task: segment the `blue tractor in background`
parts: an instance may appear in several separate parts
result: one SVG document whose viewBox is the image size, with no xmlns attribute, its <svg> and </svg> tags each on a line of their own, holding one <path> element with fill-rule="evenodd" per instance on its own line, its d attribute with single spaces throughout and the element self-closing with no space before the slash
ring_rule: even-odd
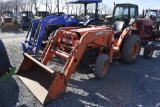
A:
<svg viewBox="0 0 160 107">
<path fill-rule="evenodd" d="M 37 54 L 41 47 L 43 41 L 47 41 L 45 40 L 49 38 L 48 37 L 52 31 L 54 31 L 61 27 L 68 26 L 73 26 L 77 24 L 77 19 L 75 18 L 73 18 L 69 15 L 62 16 L 56 15 L 52 16 L 49 16 L 42 19 L 32 20 L 32 22 L 29 29 L 28 34 L 27 34 L 25 42 L 23 43 L 22 44 L 23 51 L 28 53 L 31 54 Z"/>
<path fill-rule="evenodd" d="M 91 3 L 95 3 L 95 13 L 94 18 L 90 18 L 86 20 L 88 21 L 83 22 L 83 26 L 86 27 L 86 26 L 91 24 L 94 25 L 100 25 L 101 23 L 101 22 L 98 15 L 98 3 L 101 3 L 103 1 L 101 0 L 70 0 L 70 1 L 66 3 L 68 4 L 84 4 L 84 20 L 86 16 L 90 14 L 87 12 L 87 5 Z M 82 25 L 82 22 L 81 23 Z"/>
<path fill-rule="evenodd" d="M 27 29 L 27 31 L 29 27 L 32 19 L 34 19 L 33 12 L 31 11 L 23 11 L 21 12 L 20 13 L 20 17 L 21 18 L 17 19 L 17 23 L 18 29 L 24 30 Z"/>
<path fill-rule="evenodd" d="M 86 22 L 82 22 L 84 21 L 80 19 L 78 19 L 76 15 L 65 15 L 59 14 L 59 12 L 58 10 L 58 14 L 53 14 L 55 15 L 50 16 L 40 19 L 32 20 L 30 27 L 27 34 L 25 42 L 23 43 L 22 44 L 23 51 L 32 55 L 36 55 L 39 51 L 41 48 L 43 42 L 48 40 L 48 36 L 49 37 L 51 33 L 55 32 L 58 28 L 63 27 L 67 27 L 71 26 L 73 27 L 77 26 L 86 27 L 89 25 L 100 25 L 101 23 L 98 16 L 98 3 L 102 2 L 102 0 L 72 0 L 66 3 L 71 4 L 84 4 L 84 10 L 85 8 L 84 15 L 85 17 L 87 14 L 87 4 L 94 3 L 96 4 L 95 13 L 95 18 L 87 20 Z M 59 6 L 58 9 L 59 10 Z"/>
</svg>

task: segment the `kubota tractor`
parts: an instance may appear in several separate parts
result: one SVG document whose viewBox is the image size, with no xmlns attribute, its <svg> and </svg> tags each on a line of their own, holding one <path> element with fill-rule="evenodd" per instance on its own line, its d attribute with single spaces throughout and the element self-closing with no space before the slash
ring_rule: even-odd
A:
<svg viewBox="0 0 160 107">
<path fill-rule="evenodd" d="M 13 65 L 11 65 L 8 57 L 7 52 L 3 43 L 1 39 L 0 40 L 0 81 L 1 81 L 10 77 L 14 74 L 15 69 L 16 68 L 11 66 Z"/>
<path fill-rule="evenodd" d="M 94 68 L 93 72 L 96 78 L 103 78 L 107 71 L 109 64 L 110 60 L 116 57 L 122 58 L 123 61 L 127 63 L 134 63 L 136 60 L 139 54 L 141 46 L 141 39 L 135 35 L 130 33 L 133 29 L 133 25 L 136 20 L 131 20 L 131 23 L 124 29 L 122 33 L 120 33 L 123 26 L 119 26 L 119 22 L 114 24 L 116 31 L 112 30 L 112 27 L 100 26 L 88 26 L 88 28 L 67 27 L 63 27 L 57 30 L 48 43 L 44 50 L 42 54 L 41 59 L 36 59 L 36 56 L 27 54 L 29 53 L 24 53 L 24 59 L 17 73 L 17 74 L 20 79 L 29 89 L 36 97 L 42 104 L 45 104 L 60 97 L 65 93 L 68 81 L 71 75 L 75 73 L 76 68 L 80 61 L 83 60 L 95 59 Z M 65 65 L 64 63 L 63 71 L 60 72 L 59 70 L 52 68 L 52 66 L 46 66 L 52 58 L 56 58 L 54 57 L 58 56 L 66 60 Z"/>
</svg>

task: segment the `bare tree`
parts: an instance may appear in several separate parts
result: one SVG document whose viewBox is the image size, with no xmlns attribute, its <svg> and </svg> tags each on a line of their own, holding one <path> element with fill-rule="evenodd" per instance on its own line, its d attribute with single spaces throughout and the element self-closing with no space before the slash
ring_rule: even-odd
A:
<svg viewBox="0 0 160 107">
<path fill-rule="evenodd" d="M 78 4 L 77 7 L 77 12 L 78 10 L 77 14 L 80 15 L 83 11 L 84 13 L 84 5 L 80 4 Z"/>
<path fill-rule="evenodd" d="M 53 7 L 52 3 L 53 5 L 53 0 L 49 0 L 46 4 L 46 12 L 47 10 L 47 6 L 49 11 L 51 14 Z"/>
<path fill-rule="evenodd" d="M 32 0 L 27 0 L 26 3 L 27 7 L 28 5 L 27 10 L 32 11 L 33 7 L 33 5 L 34 1 Z"/>
<path fill-rule="evenodd" d="M 67 15 L 68 13 L 69 15 L 70 5 L 71 4 L 66 4 Z"/>
<path fill-rule="evenodd" d="M 112 13 L 112 9 L 111 8 L 107 8 L 109 7 L 103 3 L 100 3 L 99 6 L 99 13 L 102 14 L 111 14 Z"/>
<path fill-rule="evenodd" d="M 29 3 L 25 0 L 18 0 L 21 1 L 21 7 L 20 5 L 19 7 L 19 2 L 17 3 L 18 5 L 18 6 L 17 6 L 19 11 L 23 11 L 28 10 L 28 6 L 27 3 Z M 19 10 L 19 8 L 20 8 L 20 9 Z"/>
<path fill-rule="evenodd" d="M 3 10 L 3 4 L 4 0 L 0 0 L 0 9 Z"/>
<path fill-rule="evenodd" d="M 53 6 L 53 12 L 55 13 L 57 9 L 57 12 L 60 10 L 60 6 L 62 1 L 60 3 L 60 0 L 54 0 L 54 4 L 52 4 Z M 59 10 L 58 9 L 59 7 Z"/>
<path fill-rule="evenodd" d="M 22 10 L 23 10 L 24 6 L 24 1 L 22 0 L 12 0 L 12 10 L 16 13 L 17 13 Z"/>
<path fill-rule="evenodd" d="M 68 0 L 59 0 L 59 4 L 61 7 L 60 6 L 60 11 L 63 12 L 65 10 L 66 2 Z"/>
<path fill-rule="evenodd" d="M 0 0 L 0 9 L 3 10 L 9 10 L 14 12 L 15 13 L 20 13 L 18 12 L 26 10 L 33 11 L 33 7 L 37 13 L 38 9 L 38 8 L 41 3 L 41 0 Z"/>
<path fill-rule="evenodd" d="M 44 5 L 45 3 L 46 9 L 46 11 L 50 10 L 48 11 L 51 13 L 53 9 L 57 8 L 57 5 L 56 0 L 44 0 L 43 3 Z"/>
<path fill-rule="evenodd" d="M 37 12 L 39 7 L 42 2 L 41 0 L 32 0 L 35 11 L 35 12 L 37 16 Z"/>
<path fill-rule="evenodd" d="M 83 7 L 85 6 L 81 4 L 73 4 L 75 5 L 71 4 L 70 3 L 70 7 L 69 5 L 71 12 L 69 13 L 79 15 L 82 13 L 83 13 L 84 9 Z"/>
<path fill-rule="evenodd" d="M 54 13 L 55 13 L 58 6 L 56 1 L 55 0 L 53 5 L 52 3 L 53 7 L 52 6 L 53 10 L 52 8 L 53 12 Z"/>
<path fill-rule="evenodd" d="M 95 10 L 95 4 L 89 4 L 87 8 L 88 8 L 88 13 L 93 13 Z"/>
<path fill-rule="evenodd" d="M 104 7 L 105 9 L 105 5 L 103 3 L 99 3 L 99 9 L 98 7 L 99 11 L 99 14 L 102 14 L 103 12 Z"/>
<path fill-rule="evenodd" d="M 3 1 L 3 5 L 2 3 L 3 7 L 3 10 L 12 10 L 12 2 L 10 1 Z"/>
</svg>

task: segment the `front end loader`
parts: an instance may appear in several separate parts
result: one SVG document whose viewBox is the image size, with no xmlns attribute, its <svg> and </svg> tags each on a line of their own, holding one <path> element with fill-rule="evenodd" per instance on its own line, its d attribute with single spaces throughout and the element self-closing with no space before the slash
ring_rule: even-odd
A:
<svg viewBox="0 0 160 107">
<path fill-rule="evenodd" d="M 116 57 L 122 58 L 123 61 L 127 63 L 134 63 L 139 55 L 141 45 L 141 41 L 139 37 L 131 34 L 132 27 L 130 26 L 125 28 L 119 37 L 114 35 L 119 32 L 115 32 L 112 28 L 104 26 L 93 26 L 89 28 L 81 28 L 77 29 L 76 27 L 63 27 L 57 30 L 50 40 L 42 53 L 41 58 L 37 58 L 37 57 L 33 55 L 29 55 L 28 53 L 24 53 L 24 59 L 17 73 L 17 74 L 20 79 L 29 89 L 36 97 L 42 104 L 45 104 L 62 96 L 63 96 L 66 90 L 67 84 L 71 75 L 75 73 L 76 69 L 82 59 L 88 60 L 91 58 L 95 58 L 94 68 L 93 72 L 96 78 L 103 78 L 107 71 L 109 64 L 110 60 Z M 62 72 L 52 66 L 48 65 L 51 59 L 58 57 L 65 59 L 65 63 Z"/>
<path fill-rule="evenodd" d="M 74 17 L 73 19 L 70 15 L 61 16 L 57 15 L 52 15 L 54 16 L 50 16 L 40 19 L 32 20 L 32 22 L 27 35 L 25 42 L 23 43 L 22 44 L 23 51 L 29 53 L 33 55 L 36 55 L 39 51 L 43 42 L 44 40 L 44 42 L 48 40 L 48 38 L 49 34 L 61 27 L 66 26 L 76 26 L 78 24 L 78 20 Z M 49 26 L 51 26 L 51 30 L 50 31 Z"/>
<path fill-rule="evenodd" d="M 11 65 L 8 57 L 7 52 L 3 43 L 1 39 L 0 40 L 0 81 L 4 80 L 10 77 L 14 74 L 16 68 Z"/>
</svg>

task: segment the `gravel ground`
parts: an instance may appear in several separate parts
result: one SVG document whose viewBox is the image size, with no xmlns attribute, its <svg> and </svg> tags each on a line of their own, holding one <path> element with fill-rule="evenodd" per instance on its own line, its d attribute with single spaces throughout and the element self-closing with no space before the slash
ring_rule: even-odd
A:
<svg viewBox="0 0 160 107">
<path fill-rule="evenodd" d="M 142 54 L 143 49 L 142 47 L 140 56 L 136 63 L 132 64 L 125 64 L 120 60 L 117 59 L 110 63 L 109 69 L 106 76 L 103 80 L 99 80 L 94 78 L 93 74 L 88 72 L 92 70 L 85 68 L 81 69 L 78 69 L 76 73 L 72 76 L 68 84 L 66 94 L 61 98 L 46 105 L 46 107 L 90 107 L 88 106 L 95 107 L 160 107 L 160 55 L 159 57 L 160 51 L 156 50 L 152 58 L 148 60 L 143 59 Z M 19 79 L 14 75 L 13 77 L 0 83 L 0 103 L 2 107 L 44 107 L 33 95 Z M 14 65 L 18 68 L 21 63 L 23 59 L 21 45 L 20 43 L 24 41 L 26 32 L 13 32 L 11 33 L 0 33 L 0 38 L 3 40 L 8 52 L 9 57 L 13 65 Z M 157 45 L 160 45 L 158 42 Z"/>
</svg>

